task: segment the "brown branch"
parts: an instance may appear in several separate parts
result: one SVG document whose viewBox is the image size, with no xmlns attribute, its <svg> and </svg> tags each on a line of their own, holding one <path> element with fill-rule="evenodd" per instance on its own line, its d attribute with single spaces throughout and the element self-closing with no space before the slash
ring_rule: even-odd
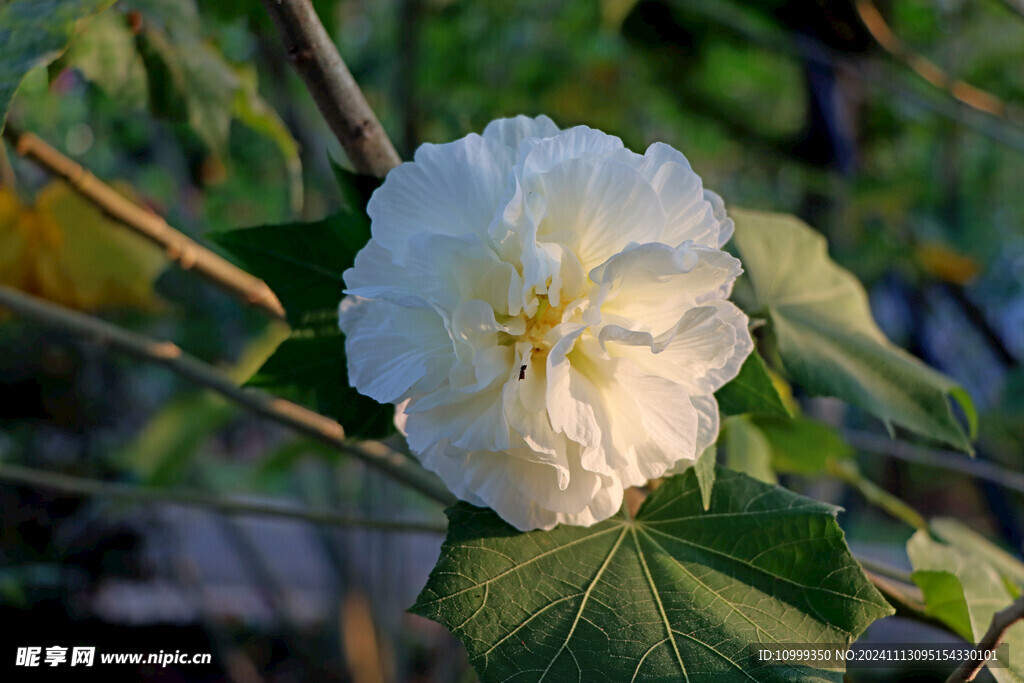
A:
<svg viewBox="0 0 1024 683">
<path fill-rule="evenodd" d="M 319 442 L 358 458 L 368 465 L 445 505 L 452 504 L 455 498 L 409 457 L 394 451 L 379 443 L 368 442 L 357 445 L 346 441 L 344 430 L 339 423 L 302 406 L 261 391 L 243 389 L 214 368 L 188 355 L 172 342 L 161 342 L 117 327 L 94 317 L 72 311 L 43 301 L 0 284 L 0 306 L 36 322 L 80 336 L 99 344 L 143 360 L 160 364 L 192 382 L 210 389 L 246 409 L 292 429 Z"/>
<path fill-rule="evenodd" d="M 922 78 L 936 87 L 945 90 L 957 100 L 975 109 L 1003 119 L 1018 119 L 1018 113 L 997 96 L 953 77 L 932 61 L 912 50 L 893 32 L 872 0 L 855 0 L 855 7 L 864 25 L 878 44 L 888 53 L 905 64 Z"/>
<path fill-rule="evenodd" d="M 928 625 L 959 638 L 961 637 L 945 623 L 927 614 L 925 605 L 919 589 L 882 576 L 872 570 L 865 568 L 864 572 L 866 576 L 895 610 L 895 616 L 911 620 Z"/>
<path fill-rule="evenodd" d="M 957 472 L 1024 494 L 1024 474 L 1006 468 L 989 461 L 965 458 L 962 452 L 925 447 L 893 439 L 887 436 L 856 430 L 843 430 L 843 436 L 850 444 L 861 451 L 895 458 L 907 462 L 944 470 Z"/>
<path fill-rule="evenodd" d="M 357 172 L 383 177 L 401 161 L 390 140 L 341 57 L 337 49 L 317 15 L 310 0 L 262 0 L 282 39 L 288 58 L 296 68 L 326 121 L 346 152 Z"/>
<path fill-rule="evenodd" d="M 181 268 L 194 271 L 253 306 L 276 318 L 284 319 L 285 312 L 278 298 L 266 283 L 229 262 L 172 227 L 162 218 L 130 201 L 78 164 L 32 133 L 21 133 L 9 123 L 2 133 L 10 142 L 18 155 L 32 159 L 52 174 L 64 180 L 78 193 L 93 203 L 112 219 L 161 247 L 169 258 Z"/>
<path fill-rule="evenodd" d="M 1024 618 L 1024 595 L 1005 608 L 995 613 L 988 629 L 976 645 L 975 650 L 981 653 L 985 653 L 994 649 L 1001 643 L 1009 629 Z M 966 660 L 951 674 L 946 683 L 954 683 L 974 680 L 985 663 L 984 657 L 977 660 Z"/>
</svg>

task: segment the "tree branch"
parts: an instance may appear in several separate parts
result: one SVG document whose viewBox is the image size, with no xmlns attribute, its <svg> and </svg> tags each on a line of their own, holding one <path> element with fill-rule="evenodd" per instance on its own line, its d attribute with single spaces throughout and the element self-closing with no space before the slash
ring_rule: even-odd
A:
<svg viewBox="0 0 1024 683">
<path fill-rule="evenodd" d="M 988 629 L 975 647 L 976 651 L 983 653 L 994 649 L 1001 643 L 1009 629 L 1024 618 L 1024 595 L 1005 608 L 995 613 Z M 977 660 L 966 660 L 947 678 L 947 683 L 955 683 L 963 681 L 973 681 L 985 663 L 985 659 L 981 658 Z"/>
<path fill-rule="evenodd" d="M 11 483 L 55 490 L 67 493 L 102 498 L 118 499 L 136 502 L 170 504 L 211 509 L 228 515 L 247 515 L 270 516 L 307 522 L 320 525 L 365 528 L 384 531 L 413 532 L 445 534 L 446 530 L 443 525 L 420 522 L 409 522 L 343 515 L 327 510 L 319 510 L 276 503 L 259 502 L 209 496 L 185 491 L 177 491 L 151 487 L 143 487 L 79 477 L 10 464 L 0 463 L 0 479 Z"/>
<path fill-rule="evenodd" d="M 242 389 L 216 369 L 186 354 L 172 342 L 161 342 L 119 328 L 96 318 L 59 307 L 0 284 L 0 306 L 39 323 L 92 340 L 96 343 L 147 361 L 158 363 L 196 384 L 209 388 L 242 407 L 292 429 L 315 440 L 360 459 L 368 465 L 445 505 L 453 504 L 455 499 L 434 477 L 423 470 L 410 458 L 379 443 L 369 442 L 354 444 L 345 440 L 344 430 L 339 423 L 304 407 L 261 391 Z"/>
<path fill-rule="evenodd" d="M 8 122 L 3 134 L 10 142 L 18 155 L 32 159 L 52 174 L 64 180 L 82 196 L 93 203 L 114 220 L 161 247 L 172 261 L 185 270 L 193 270 L 227 291 L 276 318 L 285 319 L 284 310 L 278 298 L 266 283 L 229 262 L 172 227 L 162 218 L 130 201 L 100 180 L 90 172 L 33 134 L 20 132 Z"/>
<path fill-rule="evenodd" d="M 326 121 L 346 152 L 356 171 L 382 177 L 402 161 L 376 116 L 370 107 L 316 13 L 310 0 L 262 0 L 282 39 L 288 57 L 300 75 Z"/>
<path fill-rule="evenodd" d="M 927 521 L 915 510 L 903 501 L 879 486 L 864 476 L 852 461 L 830 459 L 827 464 L 827 473 L 832 476 L 842 481 L 856 490 L 871 504 L 883 510 L 893 517 L 902 521 L 919 530 L 928 530 Z"/>
<path fill-rule="evenodd" d="M 922 78 L 934 86 L 946 91 L 954 98 L 972 108 L 1003 119 L 1020 121 L 1019 113 L 998 97 L 986 91 L 951 76 L 935 63 L 906 46 L 893 32 L 872 0 L 855 0 L 855 7 L 864 25 L 878 44 L 893 57 L 902 62 Z"/>
<path fill-rule="evenodd" d="M 865 452 L 878 454 L 917 464 L 961 473 L 1024 494 L 1024 474 L 1008 469 L 987 461 L 966 458 L 963 453 L 920 446 L 859 430 L 843 430 L 843 436 L 852 446 Z"/>
<path fill-rule="evenodd" d="M 865 569 L 866 576 L 895 610 L 895 616 L 919 622 L 933 627 L 960 638 L 962 638 L 946 624 L 926 613 L 926 609 L 921 597 L 920 592 L 916 587 L 906 586 L 901 583 L 879 575 L 871 570 Z"/>
</svg>

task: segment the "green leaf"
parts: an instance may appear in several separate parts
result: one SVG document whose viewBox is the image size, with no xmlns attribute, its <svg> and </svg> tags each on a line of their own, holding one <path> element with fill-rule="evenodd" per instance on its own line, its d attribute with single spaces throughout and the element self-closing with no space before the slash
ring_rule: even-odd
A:
<svg viewBox="0 0 1024 683">
<path fill-rule="evenodd" d="M 462 502 L 448 510 L 449 532 L 438 563 L 411 611 L 441 623 L 461 639 L 482 681 L 689 681 L 697 683 L 731 680 L 778 681 L 842 681 L 841 672 L 762 666 L 751 645 L 779 643 L 850 643 L 873 621 L 892 612 L 852 558 L 835 518 L 836 508 L 720 468 L 710 509 L 705 513 L 694 469 L 668 480 L 651 495 L 632 521 L 619 516 L 590 527 L 560 526 L 551 531 L 517 532 L 494 513 Z"/>
<path fill-rule="evenodd" d="M 785 369 L 811 394 L 835 396 L 878 416 L 889 426 L 895 424 L 969 452 L 976 427 L 976 414 L 968 395 L 949 378 L 933 370 L 887 340 L 871 316 L 866 293 L 856 277 L 829 259 L 824 238 L 793 216 L 731 210 L 736 225 L 735 242 L 757 299 L 756 308 L 768 312 Z M 958 403 L 968 418 L 969 435 L 954 416 L 951 398 Z"/>
<path fill-rule="evenodd" d="M 957 519 L 951 518 L 938 518 L 931 520 L 929 527 L 940 540 L 950 544 L 968 554 L 980 558 L 1019 586 L 1024 587 L 1024 562 L 1001 548 Z"/>
<path fill-rule="evenodd" d="M 117 464 L 138 476 L 145 486 L 168 486 L 183 481 L 192 463 L 202 452 L 202 446 L 218 431 L 239 413 L 236 407 L 210 394 L 190 394 L 172 402 L 151 419 L 139 436 L 113 456 Z"/>
<path fill-rule="evenodd" d="M 99 12 L 112 5 L 115 0 L 11 0 L 0 8 L 0 89 L 0 131 L 4 126 L 11 101 L 26 74 L 33 68 L 49 64 L 65 50 L 74 33 L 76 21 Z"/>
<path fill-rule="evenodd" d="M 705 511 L 709 509 L 711 502 L 716 473 L 717 448 L 715 444 L 712 444 L 699 455 L 693 466 L 700 490 L 701 494 L 702 507 Z"/>
<path fill-rule="evenodd" d="M 766 483 L 773 484 L 778 481 L 772 465 L 772 449 L 770 443 L 763 433 L 751 420 L 749 416 L 733 416 L 724 421 L 722 430 L 725 447 L 725 463 L 729 468 L 746 474 Z"/>
<path fill-rule="evenodd" d="M 303 333 L 297 333 L 282 343 L 276 351 L 247 383 L 290 399 L 335 419 L 343 425 L 349 437 L 380 438 L 394 432 L 393 422 L 394 406 L 380 404 L 356 391 L 349 384 L 343 335 L 338 332 L 324 336 L 315 336 Z"/>
<path fill-rule="evenodd" d="M 302 210 L 303 202 L 303 186 L 302 167 L 298 144 L 276 111 L 258 94 L 256 71 L 252 67 L 238 70 L 237 74 L 240 86 L 235 93 L 232 111 L 237 120 L 274 143 L 284 158 L 289 180 L 289 192 L 291 207 L 295 214 Z"/>
<path fill-rule="evenodd" d="M 1015 599 L 999 572 L 981 556 L 935 541 L 924 531 L 918 531 L 907 544 L 907 552 L 914 570 L 912 577 L 924 595 L 927 612 L 949 626 L 969 642 L 977 643 L 987 630 L 996 611 L 1005 608 Z M 1024 622 L 1018 622 L 1007 631 L 1004 642 L 1008 644 L 1008 660 L 1006 668 L 991 668 L 990 672 L 999 683 L 1020 683 L 1024 678 Z"/>
<path fill-rule="evenodd" d="M 78 33 L 65 54 L 53 65 L 62 68 L 72 67 L 80 71 L 83 76 L 121 104 L 131 107 L 143 107 L 147 100 L 147 79 L 145 65 L 136 48 L 136 37 L 129 26 L 123 13 L 116 11 L 102 13 L 92 17 Z"/>
<path fill-rule="evenodd" d="M 146 28 L 136 35 L 136 48 L 146 70 L 149 107 L 152 115 L 174 122 L 185 122 L 188 118 L 188 109 L 187 100 L 182 94 L 187 87 L 184 73 L 175 57 L 173 47 L 168 38 L 161 32 Z"/>
<path fill-rule="evenodd" d="M 363 219 L 369 226 L 369 218 L 366 212 L 366 207 L 372 194 L 381 184 L 383 180 L 374 176 L 363 174 L 358 174 L 341 167 L 334 159 L 329 160 L 342 196 L 343 209 L 348 212 Z"/>
<path fill-rule="evenodd" d="M 213 234 L 210 238 L 230 253 L 245 269 L 267 282 L 278 296 L 286 310 L 289 323 L 295 328 L 308 326 L 319 320 L 333 321 L 336 327 L 337 309 L 343 295 L 343 272 L 353 264 L 356 253 L 369 241 L 369 227 L 348 213 L 337 213 L 316 222 L 252 227 Z"/>
<path fill-rule="evenodd" d="M 736 415 L 750 413 L 790 417 L 789 412 L 779 395 L 768 373 L 763 360 L 755 349 L 746 360 L 735 378 L 716 392 L 715 397 L 722 412 L 727 415 Z"/>
<path fill-rule="evenodd" d="M 848 443 L 832 428 L 819 422 L 803 417 L 786 419 L 758 416 L 754 416 L 750 419 L 768 441 L 771 451 L 771 463 L 774 471 L 803 474 L 816 474 L 825 470 L 828 460 L 848 458 L 853 452 Z"/>
</svg>

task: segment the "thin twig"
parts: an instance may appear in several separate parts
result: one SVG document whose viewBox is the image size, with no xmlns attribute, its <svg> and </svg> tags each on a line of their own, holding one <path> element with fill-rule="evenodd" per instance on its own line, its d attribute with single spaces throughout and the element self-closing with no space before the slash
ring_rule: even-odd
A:
<svg viewBox="0 0 1024 683">
<path fill-rule="evenodd" d="M 866 576 L 895 610 L 895 616 L 923 623 L 960 638 L 960 636 L 947 625 L 941 621 L 927 614 L 919 589 L 913 586 L 909 586 L 882 576 L 870 570 L 865 570 Z"/>
<path fill-rule="evenodd" d="M 344 430 L 339 423 L 302 406 L 261 391 L 240 388 L 231 380 L 214 368 L 188 355 L 171 342 L 162 342 L 122 329 L 98 319 L 51 304 L 0 284 L 0 305 L 30 320 L 83 337 L 140 359 L 160 364 L 194 383 L 209 388 L 242 407 L 288 427 L 299 433 L 358 458 L 367 464 L 445 505 L 453 504 L 455 498 L 410 458 L 379 443 L 368 442 L 355 444 L 346 441 Z"/>
<path fill-rule="evenodd" d="M 104 183 L 90 172 L 33 134 L 20 132 L 8 122 L 3 134 L 10 142 L 18 155 L 32 159 L 52 174 L 63 179 L 75 190 L 117 222 L 148 239 L 163 249 L 170 260 L 185 270 L 193 270 L 244 301 L 276 318 L 285 319 L 284 310 L 278 298 L 266 283 L 241 269 L 172 227 L 161 217 L 135 204 Z"/>
<path fill-rule="evenodd" d="M 864 25 L 878 44 L 892 56 L 905 64 L 922 78 L 936 87 L 946 91 L 957 100 L 975 109 L 1003 119 L 1020 120 L 1016 112 L 1000 98 L 984 90 L 952 77 L 936 64 L 908 47 L 893 32 L 872 0 L 855 0 L 855 7 Z"/>
<path fill-rule="evenodd" d="M 328 526 L 357 527 L 386 531 L 434 533 L 442 534 L 446 531 L 443 525 L 420 522 L 388 520 L 346 515 L 327 510 L 320 510 L 266 502 L 259 502 L 212 496 L 185 491 L 177 491 L 152 487 L 143 487 L 113 482 L 107 482 L 10 464 L 0 463 L 0 480 L 13 483 L 103 499 L 117 499 L 143 503 L 159 503 L 211 509 L 225 514 L 279 517 Z"/>
<path fill-rule="evenodd" d="M 861 556 L 857 556 L 857 560 L 865 570 L 885 578 L 901 582 L 909 585 L 913 584 L 910 572 L 887 564 L 882 562 Z"/>
<path fill-rule="evenodd" d="M 982 654 L 994 649 L 1001 643 L 1009 629 L 1024 618 L 1024 595 L 1010 605 L 994 614 L 990 626 L 974 649 Z M 965 659 L 947 679 L 947 683 L 954 683 L 974 680 L 984 665 L 986 660 L 982 657 L 975 660 Z"/>
<path fill-rule="evenodd" d="M 855 463 L 848 460 L 838 460 L 830 459 L 827 464 L 827 470 L 828 474 L 842 481 L 862 494 L 867 502 L 879 508 L 895 518 L 905 522 L 914 528 L 920 530 L 928 530 L 927 521 L 915 510 L 902 500 L 882 488 L 867 478 L 860 472 Z"/>
<path fill-rule="evenodd" d="M 348 69 L 309 0 L 262 0 L 282 39 L 288 58 L 296 68 L 326 121 L 346 152 L 356 171 L 382 177 L 402 161 L 383 128 Z"/>
<path fill-rule="evenodd" d="M 850 444 L 861 451 L 883 455 L 909 462 L 939 469 L 958 472 L 1024 494 L 1024 474 L 1008 469 L 987 461 L 967 458 L 961 452 L 924 447 L 859 430 L 844 430 L 843 435 Z"/>
<path fill-rule="evenodd" d="M 1024 18 L 1024 1 L 1020 0 L 999 0 L 999 2 L 1009 10 L 1017 15 L 1021 18 Z"/>
</svg>

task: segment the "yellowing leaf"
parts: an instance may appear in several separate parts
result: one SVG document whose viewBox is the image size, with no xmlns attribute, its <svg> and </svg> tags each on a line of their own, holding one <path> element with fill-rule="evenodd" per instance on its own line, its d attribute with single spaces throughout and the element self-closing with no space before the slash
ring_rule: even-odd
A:
<svg viewBox="0 0 1024 683">
<path fill-rule="evenodd" d="M 944 245 L 936 243 L 925 243 L 916 248 L 915 254 L 918 262 L 924 270 L 942 280 L 956 284 L 965 284 L 974 278 L 980 270 L 978 263 L 973 259 L 958 253 Z"/>
<path fill-rule="evenodd" d="M 167 262 L 160 250 L 143 239 L 109 220 L 96 208 L 63 183 L 54 182 L 40 192 L 35 206 L 24 205 L 11 191 L 0 189 L 0 284 L 4 284 L 62 305 L 82 310 L 92 310 L 120 306 L 151 308 L 157 304 L 151 284 Z"/>
</svg>

